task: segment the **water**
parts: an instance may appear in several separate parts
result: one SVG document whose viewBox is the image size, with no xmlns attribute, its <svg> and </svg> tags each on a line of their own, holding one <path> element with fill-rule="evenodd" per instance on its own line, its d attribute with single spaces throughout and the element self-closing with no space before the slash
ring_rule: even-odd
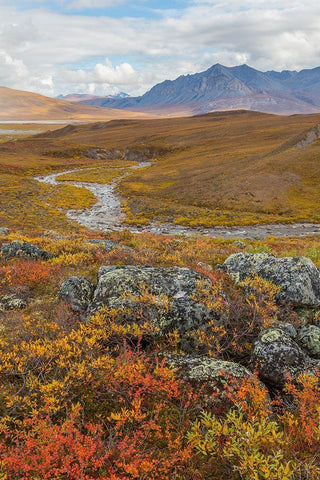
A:
<svg viewBox="0 0 320 480">
<path fill-rule="evenodd" d="M 63 182 L 73 186 L 85 188 L 89 190 L 96 196 L 97 200 L 96 204 L 89 209 L 81 210 L 70 210 L 66 211 L 66 215 L 71 219 L 76 221 L 80 224 L 94 230 L 120 230 L 124 228 L 122 221 L 124 216 L 121 206 L 121 201 L 115 190 L 115 188 L 121 179 L 128 175 L 128 171 L 111 184 L 105 184 L 86 182 Z M 75 169 L 47 175 L 35 177 L 40 182 L 52 185 L 57 185 L 62 182 L 59 181 L 59 176 L 66 173 L 72 173 L 85 170 L 83 169 Z M 132 170 L 141 168 L 151 166 L 152 162 L 140 162 L 139 164 L 129 167 Z"/>
<path fill-rule="evenodd" d="M 309 235 L 320 235 L 320 224 L 305 223 L 289 224 L 277 224 L 231 227 L 224 227 L 218 226 L 209 228 L 199 227 L 194 228 L 181 226 L 168 223 L 159 224 L 152 222 L 148 225 L 144 226 L 137 226 L 127 225 L 124 221 L 125 217 L 121 207 L 121 201 L 116 192 L 116 187 L 121 179 L 130 174 L 127 170 L 125 174 L 110 184 L 104 184 L 84 182 L 62 182 L 78 187 L 86 188 L 92 192 L 97 198 L 97 202 L 90 209 L 78 210 L 70 210 L 66 211 L 66 215 L 71 219 L 88 228 L 93 230 L 110 231 L 119 231 L 127 229 L 134 233 L 147 232 L 162 235 L 182 235 L 186 236 L 199 235 L 207 236 L 213 238 L 244 238 L 262 239 L 270 236 L 281 237 L 301 237 Z M 47 175 L 35 177 L 40 182 L 51 185 L 59 185 L 59 176 L 66 173 L 71 173 L 79 171 L 83 171 L 83 169 L 75 169 Z M 152 162 L 142 162 L 137 165 L 130 167 L 131 170 L 151 166 Z"/>
<path fill-rule="evenodd" d="M 12 129 L 6 129 L 0 128 L 0 135 L 32 135 L 37 134 L 42 132 L 42 130 L 30 130 Z"/>
</svg>

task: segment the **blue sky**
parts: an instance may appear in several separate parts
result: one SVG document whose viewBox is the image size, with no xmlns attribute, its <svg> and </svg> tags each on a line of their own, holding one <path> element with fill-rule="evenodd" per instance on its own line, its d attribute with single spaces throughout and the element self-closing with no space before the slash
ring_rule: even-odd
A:
<svg viewBox="0 0 320 480">
<path fill-rule="evenodd" d="M 139 0 L 135 1 L 125 0 L 103 0 L 76 2 L 78 1 L 50 0 L 37 0 L 35 1 L 23 0 L 15 4 L 21 10 L 29 10 L 40 7 L 50 11 L 70 15 L 75 15 L 99 17 L 110 16 L 115 18 L 132 17 L 155 18 L 167 11 L 180 10 L 187 7 L 189 2 L 185 0 L 148 0 Z"/>
<path fill-rule="evenodd" d="M 230 66 L 246 63 L 261 70 L 272 70 L 312 68 L 320 65 L 320 3 L 316 0 L 230 0 L 134 0 L 0 0 L 0 85 L 37 92 L 51 96 L 68 93 L 114 94 L 123 91 L 133 95 L 142 94 L 156 83 L 179 76 L 204 70 L 217 62 Z"/>
</svg>

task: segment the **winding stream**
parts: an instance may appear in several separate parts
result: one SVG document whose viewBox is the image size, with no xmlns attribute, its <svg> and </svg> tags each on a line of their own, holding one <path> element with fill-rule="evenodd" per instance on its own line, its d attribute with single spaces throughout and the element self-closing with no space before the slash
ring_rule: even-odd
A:
<svg viewBox="0 0 320 480">
<path fill-rule="evenodd" d="M 126 224 L 124 221 L 125 216 L 121 207 L 120 199 L 116 192 L 116 187 L 121 179 L 130 174 L 128 171 L 118 179 L 109 184 L 94 183 L 73 181 L 59 181 L 59 176 L 68 173 L 72 173 L 85 170 L 80 168 L 71 170 L 65 170 L 57 173 L 34 177 L 37 180 L 43 183 L 51 185 L 57 185 L 61 183 L 67 183 L 73 186 L 87 188 L 96 196 L 97 200 L 96 204 L 89 209 L 79 210 L 70 210 L 66 211 L 66 215 L 71 219 L 92 230 L 111 231 L 119 231 L 127 229 L 134 233 L 145 232 L 153 233 L 163 235 L 182 235 L 187 236 L 198 235 L 202 235 L 214 238 L 225 238 L 262 239 L 269 236 L 282 237 L 294 237 L 312 235 L 320 235 L 320 224 L 305 223 L 287 224 L 277 224 L 231 227 L 226 227 L 220 226 L 208 228 L 200 227 L 191 228 L 167 223 L 158 224 L 154 223 L 144 226 L 135 226 Z M 152 162 L 141 162 L 137 165 L 131 166 L 130 169 L 137 169 L 153 165 Z"/>
</svg>

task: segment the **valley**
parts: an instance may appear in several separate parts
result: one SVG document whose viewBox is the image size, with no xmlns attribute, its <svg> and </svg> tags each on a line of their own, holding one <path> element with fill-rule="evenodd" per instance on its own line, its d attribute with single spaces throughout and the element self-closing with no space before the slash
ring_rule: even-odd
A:
<svg viewBox="0 0 320 480">
<path fill-rule="evenodd" d="M 49 208 L 48 200 L 44 201 L 42 190 L 50 188 L 52 192 L 47 199 L 54 198 L 56 194 L 53 186 L 39 186 L 33 176 L 86 167 L 105 167 L 104 180 L 100 178 L 99 169 L 94 175 L 92 170 L 83 171 L 79 180 L 83 182 L 94 180 L 112 184 L 116 179 L 116 193 L 121 202 L 127 226 L 154 230 L 154 226 L 163 225 L 162 232 L 171 225 L 171 232 L 208 230 L 218 227 L 232 227 L 281 224 L 315 224 L 320 222 L 320 195 L 318 187 L 320 174 L 318 163 L 320 144 L 314 130 L 320 121 L 320 115 L 306 115 L 283 117 L 252 112 L 239 111 L 176 119 L 116 120 L 110 122 L 80 125 L 70 125 L 16 141 L 2 143 L 0 147 L 1 162 L 0 167 L 4 174 L 2 182 L 7 178 L 12 180 L 10 188 L 3 183 L 0 193 L 3 199 L 11 197 L 13 202 L 16 194 L 23 195 L 24 189 L 28 189 L 27 200 L 45 210 Z M 95 204 L 93 192 L 60 182 L 57 190 L 68 192 L 68 197 L 60 195 L 58 205 L 82 208 L 90 200 L 90 206 Z M 130 170 L 130 175 L 119 175 L 120 170 L 112 169 L 112 165 L 123 168 L 122 172 L 126 173 L 131 163 L 136 162 L 153 162 L 152 167 Z M 67 222 L 62 212 L 58 210 L 55 217 Z M 75 228 L 71 221 L 70 228 Z"/>
<path fill-rule="evenodd" d="M 200 235 L 212 238 L 244 238 L 263 239 L 271 235 L 275 237 L 301 237 L 320 234 L 320 225 L 308 223 L 263 225 L 236 227 L 215 227 L 209 228 L 199 227 L 195 228 L 176 225 L 168 223 L 155 223 L 151 222 L 147 225 L 130 225 L 126 222 L 120 199 L 115 191 L 118 182 L 123 178 L 130 175 L 130 171 L 123 172 L 123 168 L 117 169 L 120 170 L 118 178 L 114 178 L 115 169 L 109 173 L 109 184 L 102 180 L 95 182 L 90 179 L 93 170 L 104 177 L 103 167 L 71 170 L 35 177 L 41 183 L 52 185 L 57 185 L 61 182 L 80 188 L 85 188 L 92 192 L 97 199 L 96 203 L 86 210 L 69 210 L 65 212 L 67 217 L 90 229 L 105 232 L 113 232 L 127 230 L 133 233 L 152 233 L 158 235 L 174 235 L 193 236 Z M 152 166 L 151 162 L 141 162 L 128 168 L 134 170 Z M 85 179 L 85 181 L 78 181 L 79 177 Z"/>
</svg>

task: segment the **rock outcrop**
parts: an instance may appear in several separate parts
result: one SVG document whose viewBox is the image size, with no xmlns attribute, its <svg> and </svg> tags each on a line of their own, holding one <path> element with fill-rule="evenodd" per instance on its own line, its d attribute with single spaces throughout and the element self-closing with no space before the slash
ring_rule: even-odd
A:
<svg viewBox="0 0 320 480">
<path fill-rule="evenodd" d="M 268 384 L 280 388 L 284 387 L 289 378 L 295 380 L 301 372 L 312 369 L 316 364 L 298 344 L 295 340 L 296 336 L 296 330 L 290 325 L 286 326 L 278 325 L 274 325 L 261 333 L 254 345 L 252 356 L 252 364 L 253 368 L 257 368 L 261 379 Z"/>
<path fill-rule="evenodd" d="M 26 308 L 27 304 L 27 302 L 22 298 L 14 294 L 9 294 L 11 295 L 7 295 L 0 297 L 0 311 L 17 310 Z"/>
<path fill-rule="evenodd" d="M 22 241 L 14 241 L 10 243 L 6 243 L 2 244 L 1 251 L 2 255 L 6 258 L 21 257 L 36 259 L 48 260 L 53 255 L 49 252 L 47 252 L 36 246 L 28 242 Z"/>
<path fill-rule="evenodd" d="M 251 374 L 246 368 L 237 364 L 194 354 L 198 346 L 197 341 L 198 329 L 205 334 L 208 328 L 212 329 L 212 323 L 218 326 L 223 324 L 224 318 L 221 308 L 215 312 L 214 301 L 207 303 L 199 294 L 199 288 L 211 290 L 212 284 L 208 278 L 191 269 L 177 267 L 163 268 L 136 266 L 106 266 L 99 268 L 97 287 L 84 277 L 71 277 L 64 282 L 59 293 L 59 298 L 68 303 L 73 311 L 83 313 L 88 320 L 97 312 L 104 308 L 118 310 L 117 320 L 122 323 L 137 323 L 143 325 L 147 322 L 151 327 L 150 337 L 143 340 L 153 340 L 176 330 L 179 335 L 179 347 L 188 355 L 168 354 L 167 362 L 179 370 L 181 377 L 192 383 L 205 384 L 211 392 L 223 387 L 223 382 L 227 382 L 229 378 L 242 378 Z M 294 381 L 301 372 L 319 367 L 320 345 L 320 328 L 314 325 L 301 327 L 297 330 L 292 324 L 278 322 L 261 333 L 254 343 L 251 361 L 252 369 L 257 369 L 262 381 L 271 386 L 282 389 L 290 376 Z M 304 259 L 278 259 L 269 255 L 248 256 L 240 253 L 240 263 L 238 255 L 230 257 L 232 261 L 225 264 L 237 267 L 238 281 L 256 272 L 249 265 L 260 272 L 274 275 L 276 280 L 281 281 L 286 295 L 293 301 L 304 303 L 308 294 L 309 301 L 312 296 L 311 291 L 316 296 L 315 266 Z M 220 291 L 219 302 L 223 296 L 227 306 L 230 300 Z M 302 266 L 302 279 L 299 284 L 298 266 Z M 310 282 L 305 281 L 308 274 Z M 278 260 L 284 260 L 279 266 Z"/>
<path fill-rule="evenodd" d="M 208 393 L 221 392 L 227 384 L 231 387 L 239 384 L 243 378 L 253 378 L 252 373 L 240 364 L 216 359 L 205 355 L 199 356 L 175 354 L 168 354 L 166 357 L 166 363 L 175 369 L 177 369 L 178 376 L 184 380 L 189 382 L 200 389 L 203 385 Z"/>
<path fill-rule="evenodd" d="M 109 266 L 99 268 L 98 283 L 90 309 L 92 314 L 104 306 L 115 309 L 123 309 L 129 312 L 127 321 L 151 322 L 155 327 L 162 334 L 174 329 L 178 330 L 182 335 L 211 320 L 217 312 L 212 312 L 202 303 L 197 302 L 193 297 L 198 287 L 198 282 L 202 282 L 210 288 L 210 281 L 200 274 L 190 269 L 174 267 L 170 268 L 158 268 L 143 266 Z"/>
<path fill-rule="evenodd" d="M 238 253 L 230 256 L 224 263 L 223 268 L 236 282 L 240 282 L 255 275 L 267 280 L 282 288 L 277 299 L 287 302 L 291 302 L 296 305 L 313 306 L 320 305 L 320 276 L 319 271 L 310 259 L 303 257 L 290 257 L 278 258 L 272 255 L 266 253 L 252 254 Z"/>
<path fill-rule="evenodd" d="M 73 276 L 67 279 L 62 285 L 59 292 L 59 299 L 69 304 L 71 309 L 75 312 L 86 312 L 89 306 L 92 299 L 94 288 L 92 284 L 89 280 L 84 277 Z"/>
<path fill-rule="evenodd" d="M 299 328 L 296 340 L 300 347 L 308 353 L 308 355 L 317 359 L 320 359 L 320 327 L 313 325 L 309 325 L 307 326 L 303 326 Z"/>
</svg>

